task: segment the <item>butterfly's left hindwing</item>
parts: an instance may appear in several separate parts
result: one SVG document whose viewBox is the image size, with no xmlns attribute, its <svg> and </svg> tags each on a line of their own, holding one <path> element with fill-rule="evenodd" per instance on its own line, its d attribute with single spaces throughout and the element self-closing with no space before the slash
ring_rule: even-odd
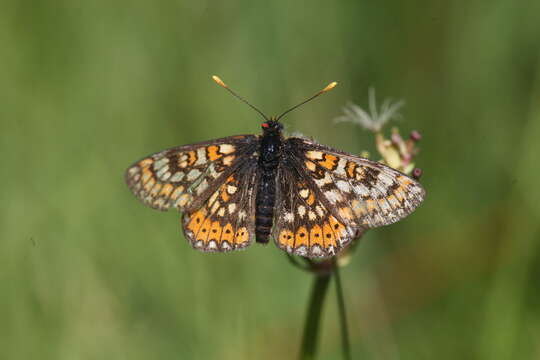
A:
<svg viewBox="0 0 540 360">
<path fill-rule="evenodd" d="M 332 256 L 366 229 L 394 223 L 411 213 L 423 200 L 425 192 L 418 182 L 396 170 L 382 164 L 347 154 L 307 140 L 293 137 L 285 140 L 283 160 L 279 170 L 278 185 L 277 217 L 273 234 L 276 242 L 279 247 L 290 253 L 314 258 Z"/>
<path fill-rule="evenodd" d="M 213 191 L 210 197 L 199 207 L 192 206 L 193 208 L 186 211 L 182 220 L 182 225 L 185 236 L 195 249 L 212 252 L 217 251 L 223 252 L 245 248 L 253 241 L 255 234 L 255 190 L 259 175 L 256 160 L 248 160 L 240 165 L 233 174 L 229 175 L 225 181 Z"/>
<path fill-rule="evenodd" d="M 244 163 L 251 161 L 253 152 L 257 149 L 258 139 L 256 135 L 239 135 L 201 143 L 182 146 L 162 151 L 147 157 L 137 162 L 127 169 L 125 176 L 127 184 L 136 197 L 140 199 L 145 205 L 161 210 L 167 210 L 173 206 L 182 212 L 194 204 L 202 204 L 210 194 L 224 182 L 227 176 L 233 172 Z"/>
</svg>

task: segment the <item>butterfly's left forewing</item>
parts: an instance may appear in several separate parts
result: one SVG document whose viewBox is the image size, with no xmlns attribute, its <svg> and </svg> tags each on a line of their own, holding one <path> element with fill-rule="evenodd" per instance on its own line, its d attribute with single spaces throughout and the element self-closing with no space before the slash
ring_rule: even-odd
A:
<svg viewBox="0 0 540 360">
<path fill-rule="evenodd" d="M 173 148 L 148 156 L 129 167 L 125 174 L 126 181 L 133 194 L 146 205 L 161 210 L 167 210 L 172 207 L 176 208 L 181 211 L 188 209 L 192 204 L 202 204 L 212 192 L 224 182 L 227 176 L 244 163 L 252 159 L 252 153 L 257 149 L 258 139 L 255 135 L 239 135 L 210 141 Z"/>
</svg>

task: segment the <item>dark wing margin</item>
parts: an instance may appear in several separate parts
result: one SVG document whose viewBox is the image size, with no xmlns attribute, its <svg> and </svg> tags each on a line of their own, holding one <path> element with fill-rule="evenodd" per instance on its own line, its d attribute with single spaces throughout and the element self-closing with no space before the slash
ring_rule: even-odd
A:
<svg viewBox="0 0 540 360">
<path fill-rule="evenodd" d="M 238 135 L 195 144 L 181 146 L 165 150 L 146 157 L 138 161 L 128 168 L 125 173 L 125 180 L 132 193 L 147 206 L 164 211 L 173 207 L 183 212 L 194 203 L 202 204 L 215 188 L 219 187 L 226 178 L 245 162 L 254 157 L 253 152 L 257 150 L 258 137 L 254 135 Z"/>
</svg>

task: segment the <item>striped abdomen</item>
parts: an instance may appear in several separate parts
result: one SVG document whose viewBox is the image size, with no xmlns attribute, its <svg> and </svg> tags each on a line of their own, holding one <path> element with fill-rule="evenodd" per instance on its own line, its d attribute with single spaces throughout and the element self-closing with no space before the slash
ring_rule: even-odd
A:
<svg viewBox="0 0 540 360">
<path fill-rule="evenodd" d="M 256 241 L 260 243 L 267 243 L 273 223 L 274 210 L 276 190 L 276 184 L 277 170 L 281 155 L 281 137 L 278 132 L 277 134 L 267 135 L 263 136 L 261 140 L 259 163 L 261 174 L 257 188 L 256 201 L 255 226 Z"/>
<path fill-rule="evenodd" d="M 270 232 L 273 224 L 273 220 L 275 200 L 276 176 L 276 171 L 267 171 L 263 170 L 261 174 L 260 180 L 258 185 L 256 203 L 256 217 L 255 221 L 256 227 L 255 231 L 256 233 L 256 241 L 260 243 L 267 243 Z"/>
</svg>

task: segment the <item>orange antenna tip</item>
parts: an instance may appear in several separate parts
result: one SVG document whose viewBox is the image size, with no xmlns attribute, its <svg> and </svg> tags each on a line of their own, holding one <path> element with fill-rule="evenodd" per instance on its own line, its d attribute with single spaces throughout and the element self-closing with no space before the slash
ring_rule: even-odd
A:
<svg viewBox="0 0 540 360">
<path fill-rule="evenodd" d="M 311 97 L 296 105 L 284 112 L 279 116 L 278 115 L 277 120 L 281 119 L 284 115 L 288 113 L 302 105 L 312 100 L 322 94 L 333 89 L 337 84 L 338 83 L 334 81 L 329 84 L 323 89 L 321 90 Z"/>
<path fill-rule="evenodd" d="M 227 86 L 218 76 L 214 75 L 213 74 L 212 78 L 217 84 L 225 88 L 227 88 Z"/>
<path fill-rule="evenodd" d="M 268 122 L 268 118 L 257 108 L 251 104 L 246 100 L 242 97 L 237 94 L 222 81 L 218 76 L 214 75 L 212 75 L 212 79 L 219 85 L 226 89 L 228 91 L 234 96 L 240 100 L 245 103 L 257 112 Z"/>
<path fill-rule="evenodd" d="M 335 82 L 332 82 L 324 88 L 321 92 L 322 93 L 332 90 L 337 84 L 337 82 L 333 81 Z"/>
</svg>

